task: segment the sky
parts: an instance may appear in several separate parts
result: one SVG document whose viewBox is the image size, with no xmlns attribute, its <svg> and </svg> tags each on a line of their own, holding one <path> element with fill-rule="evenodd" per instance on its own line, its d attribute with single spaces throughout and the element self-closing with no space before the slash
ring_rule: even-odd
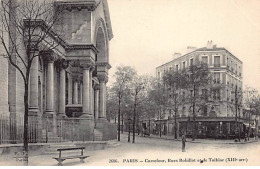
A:
<svg viewBox="0 0 260 169">
<path fill-rule="evenodd" d="M 110 63 L 112 67 L 109 72 L 109 86 L 114 80 L 113 76 L 117 66 L 124 65 L 129 65 L 134 67 L 140 75 L 147 74 L 155 76 L 155 67 L 172 60 L 174 52 L 186 53 L 187 46 L 194 46 L 198 48 L 206 46 L 208 40 L 212 40 L 218 47 L 224 47 L 243 62 L 243 84 L 260 90 L 260 0 L 108 0 L 110 15 L 114 37 L 110 42 Z"/>
</svg>

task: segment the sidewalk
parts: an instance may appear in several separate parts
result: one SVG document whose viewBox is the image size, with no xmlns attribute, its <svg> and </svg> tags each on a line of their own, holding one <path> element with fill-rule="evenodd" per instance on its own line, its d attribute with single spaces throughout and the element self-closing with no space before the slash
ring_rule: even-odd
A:
<svg viewBox="0 0 260 169">
<path fill-rule="evenodd" d="M 235 142 L 234 139 L 227 139 L 223 140 L 219 139 L 195 139 L 193 142 L 191 138 L 186 138 L 187 142 L 194 143 L 211 144 L 244 144 L 257 142 L 260 140 L 255 140 L 254 138 L 250 138 L 248 142 L 247 140 L 245 143 L 244 139 L 240 139 L 242 140 L 239 142 Z M 174 139 L 174 136 L 170 135 L 166 135 L 168 136 L 162 135 L 161 137 L 158 135 L 152 135 L 148 136 L 145 136 L 145 137 L 149 138 L 164 139 L 168 140 L 181 141 L 181 138 Z M 140 135 L 137 135 L 135 136 L 142 137 L 144 137 Z"/>
</svg>

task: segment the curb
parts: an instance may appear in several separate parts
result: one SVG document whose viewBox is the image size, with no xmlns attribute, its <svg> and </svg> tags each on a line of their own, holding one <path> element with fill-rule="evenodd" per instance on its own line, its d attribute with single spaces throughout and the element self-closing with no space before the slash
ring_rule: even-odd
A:
<svg viewBox="0 0 260 169">
<path fill-rule="evenodd" d="M 254 141 L 240 142 L 214 142 L 216 143 L 212 142 L 208 142 L 194 141 L 187 141 L 185 142 L 194 143 L 209 144 L 245 144 L 258 142 L 260 140 L 252 140 Z M 181 141 L 181 139 L 166 138 L 160 137 L 162 138 L 158 137 L 149 136 L 147 137 L 143 137 L 146 138 L 152 138 L 159 139 L 170 140 L 177 141 Z M 141 137 L 143 136 L 139 136 L 138 135 L 136 136 Z"/>
</svg>

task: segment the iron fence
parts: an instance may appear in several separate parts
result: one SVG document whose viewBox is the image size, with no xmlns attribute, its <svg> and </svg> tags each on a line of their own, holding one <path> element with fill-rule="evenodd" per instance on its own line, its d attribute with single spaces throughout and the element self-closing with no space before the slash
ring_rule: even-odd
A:
<svg viewBox="0 0 260 169">
<path fill-rule="evenodd" d="M 28 143 L 37 143 L 44 142 L 42 143 L 53 142 L 80 141 L 93 140 L 94 136 L 94 123 L 92 128 L 86 125 L 87 121 L 81 118 L 72 118 L 58 119 L 48 118 L 36 116 L 29 116 L 28 123 Z M 15 114 L 17 115 L 6 115 L 0 114 L 0 144 L 12 144 L 23 143 L 24 135 L 24 118 L 22 114 L 21 115 Z M 108 123 L 104 128 L 102 132 L 107 133 L 105 136 L 107 140 L 117 138 L 113 135 L 110 133 L 116 133 L 116 128 L 115 124 Z"/>
<path fill-rule="evenodd" d="M 66 119 L 63 119 L 57 120 L 57 128 L 58 134 L 57 132 L 59 139 L 60 137 L 60 141 L 85 141 L 86 137 L 86 132 L 84 127 L 82 127 L 83 120 L 79 118 L 70 118 Z"/>
<path fill-rule="evenodd" d="M 24 118 L 21 116 L 17 115 L 13 116 L 5 115 L 0 115 L 0 144 L 17 143 L 21 143 L 23 142 L 24 128 Z M 40 121 L 38 117 L 33 116 L 28 118 L 28 139 L 29 143 L 34 143 L 39 142 L 38 138 L 39 132 L 39 121 Z"/>
</svg>

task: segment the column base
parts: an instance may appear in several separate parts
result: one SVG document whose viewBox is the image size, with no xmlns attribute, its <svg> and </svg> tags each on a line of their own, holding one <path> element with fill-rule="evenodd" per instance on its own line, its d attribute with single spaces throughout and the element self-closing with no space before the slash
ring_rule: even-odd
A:
<svg viewBox="0 0 260 169">
<path fill-rule="evenodd" d="M 90 119 L 94 119 L 93 114 L 85 113 L 84 113 L 79 117 L 81 118 Z"/>
<path fill-rule="evenodd" d="M 103 123 L 108 122 L 106 118 L 104 117 L 100 117 L 94 121 L 97 123 Z"/>
<path fill-rule="evenodd" d="M 63 119 L 67 118 L 66 114 L 64 113 L 60 114 L 58 114 L 57 117 L 57 119 Z"/>
<path fill-rule="evenodd" d="M 29 107 L 29 110 L 28 115 L 31 116 L 37 116 L 38 112 L 39 112 L 38 107 Z"/>
<path fill-rule="evenodd" d="M 44 116 L 47 117 L 53 117 L 54 115 L 54 111 L 52 110 L 46 110 Z"/>
</svg>

